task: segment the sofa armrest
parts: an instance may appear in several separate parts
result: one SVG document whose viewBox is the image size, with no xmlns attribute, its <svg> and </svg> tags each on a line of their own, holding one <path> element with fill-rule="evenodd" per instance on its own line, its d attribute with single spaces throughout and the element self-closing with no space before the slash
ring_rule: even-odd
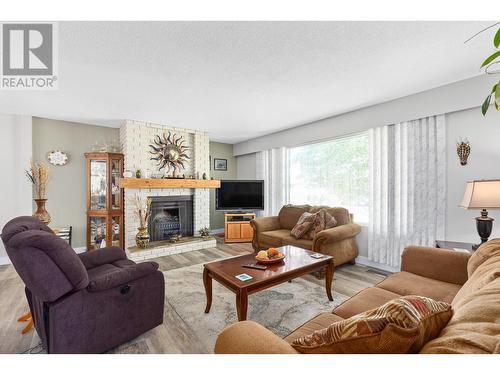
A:
<svg viewBox="0 0 500 375">
<path fill-rule="evenodd" d="M 418 246 L 408 246 L 403 252 L 401 259 L 401 271 L 410 272 L 422 276 L 446 282 L 463 285 L 468 280 L 467 268 L 467 264 L 471 254 L 438 248 Z"/>
<path fill-rule="evenodd" d="M 99 266 L 105 264 L 112 263 L 119 260 L 127 259 L 126 253 L 123 249 L 116 247 L 107 247 L 95 250 L 94 250 L 79 254 L 78 255 L 84 266 L 88 270 Z"/>
<path fill-rule="evenodd" d="M 94 275 L 89 274 L 90 281 L 87 289 L 91 292 L 97 292 L 121 286 L 133 281 L 139 279 L 157 271 L 159 266 L 156 262 L 144 262 L 136 264 L 131 262 L 133 264 L 125 264 L 110 270 L 105 270 L 104 272 L 100 272 Z"/>
<path fill-rule="evenodd" d="M 354 237 L 361 232 L 361 226 L 357 224 L 353 223 L 342 225 L 332 228 L 321 231 L 314 237 L 313 242 L 313 249 L 316 249 L 323 244 L 335 242 Z"/>
<path fill-rule="evenodd" d="M 298 354 L 291 345 L 264 327 L 252 321 L 242 321 L 229 326 L 222 331 L 217 338 L 214 350 L 215 354 Z"/>
<path fill-rule="evenodd" d="M 256 232 L 262 232 L 276 230 L 281 229 L 281 224 L 280 224 L 278 216 L 270 216 L 268 217 L 264 217 L 253 219 L 250 223 Z"/>
</svg>

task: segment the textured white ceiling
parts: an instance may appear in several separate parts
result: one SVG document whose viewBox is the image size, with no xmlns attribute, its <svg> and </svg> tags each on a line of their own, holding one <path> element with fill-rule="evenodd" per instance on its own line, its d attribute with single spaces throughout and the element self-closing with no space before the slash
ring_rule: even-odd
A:
<svg viewBox="0 0 500 375">
<path fill-rule="evenodd" d="M 59 89 L 55 91 L 0 91 L 0 112 L 24 114 L 104 125 L 119 124 L 122 119 L 142 120 L 209 131 L 211 139 L 233 143 L 428 89 L 477 75 L 481 61 L 492 48 L 492 35 L 489 31 L 464 46 L 464 40 L 492 22 L 60 22 L 59 27 Z"/>
</svg>

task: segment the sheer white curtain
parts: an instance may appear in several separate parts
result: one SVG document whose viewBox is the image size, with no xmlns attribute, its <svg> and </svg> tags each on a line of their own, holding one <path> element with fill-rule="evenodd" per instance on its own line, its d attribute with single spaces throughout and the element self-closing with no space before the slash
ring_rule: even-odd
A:
<svg viewBox="0 0 500 375">
<path fill-rule="evenodd" d="M 376 128 L 370 130 L 370 197 L 368 259 L 395 267 L 400 265 L 400 256 L 403 249 L 410 244 L 432 246 L 436 239 L 444 238 L 446 195 L 446 151 L 445 134 L 446 130 L 444 115 L 439 115 Z"/>
<path fill-rule="evenodd" d="M 282 206 L 288 203 L 289 197 L 289 189 L 288 162 L 289 164 L 288 150 L 284 147 L 267 150 L 257 153 L 257 162 L 256 175 L 257 179 L 264 180 L 264 204 L 265 210 L 261 213 L 265 216 L 277 215 Z"/>
</svg>

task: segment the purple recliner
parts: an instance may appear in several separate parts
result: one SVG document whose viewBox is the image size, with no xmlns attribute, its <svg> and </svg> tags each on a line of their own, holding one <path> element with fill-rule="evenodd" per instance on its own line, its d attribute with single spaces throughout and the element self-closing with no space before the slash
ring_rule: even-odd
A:
<svg viewBox="0 0 500 375">
<path fill-rule="evenodd" d="M 137 264 L 127 259 L 125 252 L 118 247 L 109 247 L 77 255 L 71 247 L 37 219 L 29 216 L 21 216 L 10 221 L 4 226 L 1 236 L 9 257 L 25 285 L 26 294 L 37 332 L 49 353 L 102 353 L 130 340 L 163 323 L 163 317 L 165 284 L 163 274 L 158 269 L 158 264 L 153 262 L 145 262 Z"/>
</svg>

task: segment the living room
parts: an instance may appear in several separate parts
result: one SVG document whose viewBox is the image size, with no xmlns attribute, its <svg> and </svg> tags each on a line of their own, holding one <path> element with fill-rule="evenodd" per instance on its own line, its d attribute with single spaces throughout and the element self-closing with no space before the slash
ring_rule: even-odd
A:
<svg viewBox="0 0 500 375">
<path fill-rule="evenodd" d="M 480 16 L 436 21 L 394 16 L 394 20 L 314 20 L 218 17 L 187 21 L 123 16 L 112 21 L 79 20 L 69 13 L 52 22 L 41 16 L 30 22 L 2 21 L 2 86 L 0 92 L 0 155 L 4 161 L 0 221 L 0 352 L 16 362 L 26 354 L 71 354 L 80 362 L 82 354 L 106 354 L 105 358 L 154 358 L 165 365 L 176 354 L 218 354 L 199 358 L 236 358 L 235 367 L 246 362 L 244 354 L 296 354 L 289 358 L 319 358 L 300 354 L 425 354 L 403 357 L 416 362 L 439 357 L 449 366 L 452 360 L 430 354 L 500 354 L 500 226 L 495 222 L 500 208 L 500 177 L 495 166 L 500 158 L 499 23 Z M 176 365 L 188 365 L 190 356 L 183 356 Z M 266 365 L 274 360 L 255 356 Z"/>
</svg>

